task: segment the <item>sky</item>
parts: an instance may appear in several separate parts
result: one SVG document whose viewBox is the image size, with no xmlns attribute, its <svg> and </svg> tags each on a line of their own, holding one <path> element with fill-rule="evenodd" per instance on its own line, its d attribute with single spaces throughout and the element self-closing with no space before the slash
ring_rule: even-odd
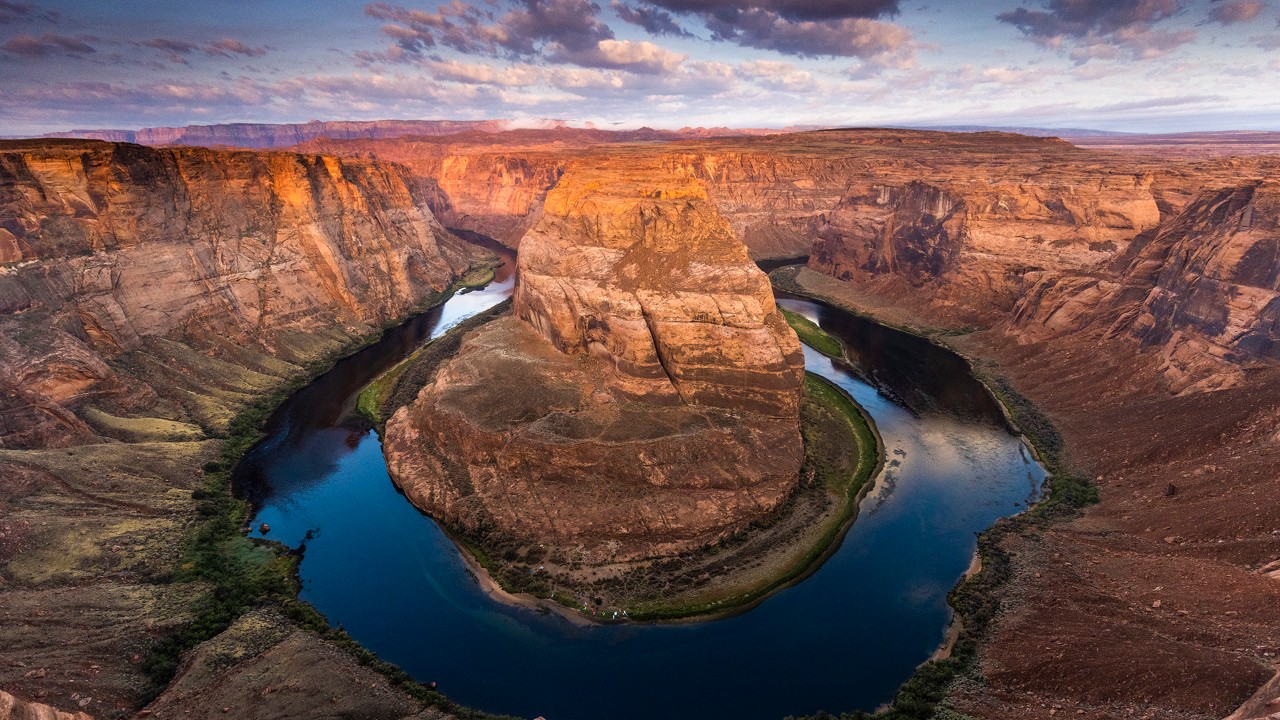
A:
<svg viewBox="0 0 1280 720">
<path fill-rule="evenodd" d="M 530 124 L 550 118 L 608 128 L 753 127 L 969 124 L 1153 132 L 1236 129 L 1280 130 L 1280 0 L 648 0 L 485 0 L 350 2 L 335 0 L 0 0 L 0 135 L 22 135 L 82 128 L 127 128 L 232 122 L 297 122 L 344 119 L 508 119 Z"/>
</svg>

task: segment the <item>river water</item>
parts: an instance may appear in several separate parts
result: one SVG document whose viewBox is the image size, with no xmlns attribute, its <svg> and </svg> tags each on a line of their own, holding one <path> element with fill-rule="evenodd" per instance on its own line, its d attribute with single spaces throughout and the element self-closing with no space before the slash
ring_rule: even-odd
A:
<svg viewBox="0 0 1280 720">
<path fill-rule="evenodd" d="M 941 644 L 952 613 L 944 598 L 971 562 L 978 532 L 1037 499 L 1045 473 L 1000 421 L 997 407 L 959 358 L 925 341 L 804 299 L 780 296 L 778 304 L 813 319 L 847 344 L 854 372 L 805 347 L 806 367 L 842 387 L 873 416 L 886 446 L 886 466 L 837 552 L 815 574 L 740 615 L 716 621 L 669 625 L 576 626 L 561 617 L 503 605 L 484 594 L 447 537 L 396 490 L 387 473 L 376 432 L 353 411 L 355 393 L 424 340 L 511 295 L 513 256 L 494 282 L 483 290 L 466 293 L 388 333 L 381 342 L 345 360 L 285 403 L 268 423 L 268 435 L 237 468 L 236 487 L 258 509 L 252 525 L 270 524 L 270 538 L 305 550 L 300 567 L 301 596 L 369 649 L 461 703 L 487 711 L 553 720 L 770 719 L 815 712 L 874 708 L 891 699 L 895 689 Z"/>
</svg>

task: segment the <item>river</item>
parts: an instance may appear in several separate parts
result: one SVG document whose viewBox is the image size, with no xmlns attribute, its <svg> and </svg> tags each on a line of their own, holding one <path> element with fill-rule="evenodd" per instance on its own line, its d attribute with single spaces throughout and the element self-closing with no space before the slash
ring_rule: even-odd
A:
<svg viewBox="0 0 1280 720">
<path fill-rule="evenodd" d="M 1003 427 L 996 404 L 955 355 L 917 338 L 801 298 L 780 296 L 778 304 L 807 316 L 847 343 L 854 372 L 805 347 L 806 367 L 840 385 L 873 416 L 886 446 L 886 465 L 839 549 L 813 575 L 742 614 L 710 622 L 664 625 L 577 626 L 558 616 L 507 606 L 484 595 L 451 541 L 396 490 L 387 473 L 377 434 L 352 408 L 360 388 L 429 337 L 507 298 L 513 289 L 513 256 L 484 290 L 456 295 L 442 306 L 390 331 L 380 342 L 344 360 L 283 404 L 268 423 L 268 435 L 237 468 L 236 487 L 256 508 L 252 534 L 265 521 L 271 539 L 305 549 L 300 566 L 301 596 L 370 650 L 464 704 L 486 711 L 555 720 L 614 720 L 723 718 L 774 720 L 824 709 L 835 712 L 880 706 L 941 643 L 952 614 L 944 597 L 969 566 L 979 532 L 1037 499 L 1045 475 L 1020 441 Z"/>
</svg>

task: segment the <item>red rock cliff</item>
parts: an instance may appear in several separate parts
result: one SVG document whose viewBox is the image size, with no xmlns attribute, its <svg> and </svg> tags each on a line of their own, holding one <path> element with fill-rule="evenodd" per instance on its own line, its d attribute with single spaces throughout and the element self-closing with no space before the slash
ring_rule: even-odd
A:
<svg viewBox="0 0 1280 720">
<path fill-rule="evenodd" d="M 497 320 L 466 338 L 460 352 L 411 403 L 387 422 L 384 447 L 393 476 L 415 505 L 469 533 L 497 532 L 582 556 L 588 564 L 676 554 L 729 535 L 778 507 L 798 481 L 802 447 L 798 429 L 798 405 L 803 363 L 799 342 L 776 311 L 769 285 L 696 183 L 664 175 L 654 164 L 628 159 L 572 167 L 549 195 L 541 222 L 521 241 L 515 317 Z"/>
<path fill-rule="evenodd" d="M 199 149 L 164 150 L 109 143 L 41 141 L 0 144 L 0 260 L 7 265 L 0 269 L 0 382 L 9 392 L 0 443 L 23 443 L 28 434 L 52 442 L 55 426 L 73 427 L 63 441 L 83 434 L 61 409 L 101 396 L 142 390 L 112 367 L 119 359 L 148 346 L 148 338 L 166 337 L 207 345 L 216 338 L 290 361 L 306 361 L 322 345 L 359 335 L 404 315 L 447 286 L 454 274 L 467 265 L 472 251 L 441 228 L 425 205 L 424 188 L 402 169 L 382 163 L 280 153 L 222 152 Z"/>
</svg>

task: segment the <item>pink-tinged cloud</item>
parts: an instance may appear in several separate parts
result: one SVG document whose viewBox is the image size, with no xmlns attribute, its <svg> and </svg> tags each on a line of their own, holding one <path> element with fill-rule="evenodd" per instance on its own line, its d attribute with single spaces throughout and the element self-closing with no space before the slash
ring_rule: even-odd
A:
<svg viewBox="0 0 1280 720">
<path fill-rule="evenodd" d="M 802 57 L 855 57 L 867 59 L 884 56 L 908 56 L 914 51 L 910 31 L 895 24 L 862 18 L 848 18 L 831 21 L 791 20 L 767 11 L 753 10 L 739 15 L 733 22 L 725 22 L 712 17 L 707 24 L 716 39 L 733 42 L 746 47 L 769 50 Z"/>
<path fill-rule="evenodd" d="M 1210 10 L 1209 17 L 1211 21 L 1226 25 L 1248 22 L 1257 18 L 1265 8 L 1265 4 L 1260 0 L 1237 0 L 1217 5 Z"/>
<path fill-rule="evenodd" d="M 742 62 L 737 69 L 740 75 L 765 88 L 787 92 L 804 92 L 816 88 L 816 83 L 812 73 L 798 68 L 792 63 L 782 61 L 762 60 Z"/>
<path fill-rule="evenodd" d="M 1173 17 L 1186 8 L 1183 0 L 1049 0 L 1045 10 L 1016 9 L 996 16 L 999 21 L 1015 26 L 1029 39 L 1046 48 L 1069 50 L 1068 57 L 1078 65 L 1094 59 L 1114 60 L 1124 58 L 1139 60 L 1156 58 L 1194 41 L 1197 33 L 1190 29 L 1171 31 L 1156 29 L 1156 25 Z"/>
<path fill-rule="evenodd" d="M 578 52 L 554 44 L 549 50 L 546 57 L 551 61 L 569 63 L 591 68 L 624 70 L 642 74 L 658 74 L 674 72 L 687 57 L 646 41 L 636 42 L 632 41 L 602 40 L 593 47 Z"/>
<path fill-rule="evenodd" d="M 39 36 L 27 35 L 17 35 L 0 45 L 0 50 L 20 57 L 35 58 L 57 55 L 66 55 L 75 56 L 96 53 L 96 49 L 85 41 L 94 39 L 90 37 L 78 38 L 48 33 Z"/>
<path fill-rule="evenodd" d="M 239 55 L 249 57 L 259 57 L 265 55 L 269 50 L 269 46 L 253 47 L 249 46 L 242 42 L 233 38 L 223 38 L 223 39 L 202 44 L 200 49 L 210 55 L 229 57 L 233 55 Z"/>
</svg>

